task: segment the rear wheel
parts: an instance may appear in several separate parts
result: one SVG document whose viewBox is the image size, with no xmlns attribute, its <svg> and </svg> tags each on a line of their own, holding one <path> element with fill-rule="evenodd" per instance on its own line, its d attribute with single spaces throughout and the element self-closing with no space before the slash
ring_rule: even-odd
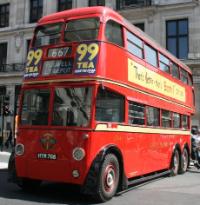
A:
<svg viewBox="0 0 200 205">
<path fill-rule="evenodd" d="M 104 202 L 112 198 L 115 194 L 117 190 L 119 182 L 120 171 L 119 168 L 119 163 L 117 157 L 113 154 L 107 154 L 105 158 L 101 167 L 100 171 L 99 178 L 97 186 L 97 195 L 94 197 L 99 201 Z"/>
<path fill-rule="evenodd" d="M 180 158 L 178 150 L 176 149 L 173 154 L 171 164 L 171 176 L 176 176 L 177 175 L 179 170 Z"/>
<path fill-rule="evenodd" d="M 179 172 L 179 174 L 182 174 L 186 172 L 188 167 L 189 161 L 189 156 L 188 152 L 186 148 L 185 147 L 181 156 L 181 162 Z"/>
</svg>

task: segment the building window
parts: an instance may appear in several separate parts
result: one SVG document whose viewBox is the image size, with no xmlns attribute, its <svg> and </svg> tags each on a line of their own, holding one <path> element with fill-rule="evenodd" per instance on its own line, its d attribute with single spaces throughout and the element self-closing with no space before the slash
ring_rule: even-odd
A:
<svg viewBox="0 0 200 205">
<path fill-rule="evenodd" d="M 42 17 L 43 11 L 43 0 L 30 0 L 30 23 L 32 23 L 36 22 Z"/>
<path fill-rule="evenodd" d="M 182 19 L 180 20 L 171 20 L 166 22 L 166 32 L 167 48 L 172 54 L 181 59 L 187 59 L 188 57 L 188 20 L 186 19 Z"/>
<path fill-rule="evenodd" d="M 145 24 L 143 23 L 137 23 L 133 25 L 135 26 L 142 30 L 143 31 L 145 31 Z"/>
<path fill-rule="evenodd" d="M 9 25 L 9 4 L 3 4 L 5 5 L 0 5 L 0 28 L 4 27 L 8 27 Z"/>
<path fill-rule="evenodd" d="M 69 10 L 67 9 L 72 9 L 72 0 L 59 0 L 58 3 L 58 11 Z"/>
<path fill-rule="evenodd" d="M 132 7 L 140 6 L 138 7 L 145 6 L 151 6 L 152 2 L 152 0 L 116 0 L 116 8 L 117 10 L 127 7 L 129 7 L 134 6 Z"/>
<path fill-rule="evenodd" d="M 0 71 L 3 71 L 4 69 L 4 67 L 7 61 L 7 43 L 0 43 Z"/>
<path fill-rule="evenodd" d="M 89 6 L 105 6 L 105 0 L 89 0 Z"/>
</svg>

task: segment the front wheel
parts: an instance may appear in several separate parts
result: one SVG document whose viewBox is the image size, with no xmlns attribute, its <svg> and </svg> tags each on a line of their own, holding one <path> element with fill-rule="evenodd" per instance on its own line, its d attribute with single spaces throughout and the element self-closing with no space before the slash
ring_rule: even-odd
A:
<svg viewBox="0 0 200 205">
<path fill-rule="evenodd" d="M 117 157 L 113 154 L 107 154 L 102 164 L 100 171 L 99 178 L 97 186 L 97 195 L 94 197 L 99 201 L 103 202 L 107 201 L 112 198 L 115 194 L 117 190 L 119 182 L 120 171 L 119 168 L 119 163 Z"/>
<path fill-rule="evenodd" d="M 181 161 L 179 173 L 182 174 L 186 172 L 188 167 L 189 161 L 189 156 L 188 152 L 186 148 L 184 148 L 181 158 Z"/>
<path fill-rule="evenodd" d="M 171 176 L 176 176 L 177 175 L 179 170 L 180 158 L 178 150 L 176 149 L 173 154 L 171 164 Z"/>
</svg>

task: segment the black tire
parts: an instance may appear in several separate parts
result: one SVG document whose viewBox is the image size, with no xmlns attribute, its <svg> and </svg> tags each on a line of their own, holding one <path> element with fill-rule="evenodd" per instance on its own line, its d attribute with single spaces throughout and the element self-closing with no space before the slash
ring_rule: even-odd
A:
<svg viewBox="0 0 200 205">
<path fill-rule="evenodd" d="M 118 187 L 119 181 L 120 172 L 119 167 L 119 163 L 117 157 L 113 154 L 110 154 L 106 155 L 104 160 L 100 169 L 99 178 L 97 184 L 97 193 L 95 197 L 96 200 L 100 202 L 104 202 L 110 200 L 116 193 Z"/>
<path fill-rule="evenodd" d="M 32 192 L 37 190 L 40 185 L 42 181 L 40 180 L 36 180 L 30 179 L 22 178 L 18 180 L 17 184 L 23 191 Z"/>
<path fill-rule="evenodd" d="M 172 157 L 171 164 L 171 176 L 176 176 L 178 174 L 180 162 L 180 157 L 179 153 L 177 149 L 175 149 Z"/>
<path fill-rule="evenodd" d="M 180 168 L 179 169 L 179 174 L 184 174 L 187 170 L 189 162 L 189 156 L 188 152 L 186 148 L 185 147 L 181 156 Z"/>
</svg>

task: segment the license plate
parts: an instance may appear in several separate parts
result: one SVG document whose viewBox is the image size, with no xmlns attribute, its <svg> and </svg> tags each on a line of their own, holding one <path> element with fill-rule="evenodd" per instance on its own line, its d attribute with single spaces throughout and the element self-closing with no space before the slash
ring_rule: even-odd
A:
<svg viewBox="0 0 200 205">
<path fill-rule="evenodd" d="M 58 159 L 57 158 L 57 155 L 56 154 L 44 153 L 37 153 L 37 158 L 40 159 L 54 160 Z"/>
</svg>

